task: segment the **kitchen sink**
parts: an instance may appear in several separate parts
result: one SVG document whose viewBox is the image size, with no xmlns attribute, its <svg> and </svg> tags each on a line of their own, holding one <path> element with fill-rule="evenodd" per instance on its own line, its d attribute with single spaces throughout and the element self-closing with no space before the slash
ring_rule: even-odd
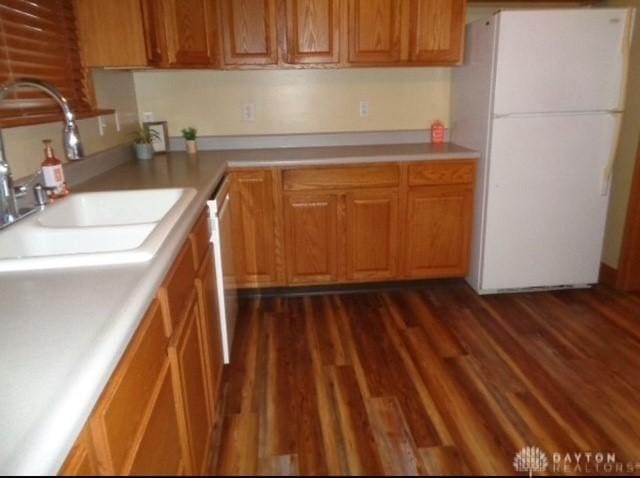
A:
<svg viewBox="0 0 640 478">
<path fill-rule="evenodd" d="M 73 194 L 45 208 L 41 211 L 0 232 L 0 271 L 11 271 L 106 265 L 143 262 L 150 260 L 156 253 L 196 193 L 194 189 L 169 188 L 159 189 L 98 192 Z"/>
<path fill-rule="evenodd" d="M 68 228 L 77 227 L 116 226 L 139 224 L 157 223 L 164 217 L 184 193 L 184 189 L 174 188 L 167 189 L 131 190 L 73 194 L 48 208 L 38 217 L 38 223 L 43 226 Z"/>
</svg>

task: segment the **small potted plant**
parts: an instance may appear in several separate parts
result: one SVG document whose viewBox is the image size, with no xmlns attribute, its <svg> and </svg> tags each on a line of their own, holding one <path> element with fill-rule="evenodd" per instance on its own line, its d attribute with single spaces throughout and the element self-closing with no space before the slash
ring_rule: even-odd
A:
<svg viewBox="0 0 640 478">
<path fill-rule="evenodd" d="M 160 139 L 157 132 L 145 126 L 140 126 L 138 130 L 134 134 L 134 145 L 137 159 L 144 160 L 152 159 L 154 155 L 153 141 Z"/>
<path fill-rule="evenodd" d="M 197 151 L 197 147 L 196 143 L 197 131 L 195 127 L 190 127 L 182 129 L 182 134 L 185 140 L 186 144 L 186 150 L 188 154 L 195 154 Z"/>
</svg>

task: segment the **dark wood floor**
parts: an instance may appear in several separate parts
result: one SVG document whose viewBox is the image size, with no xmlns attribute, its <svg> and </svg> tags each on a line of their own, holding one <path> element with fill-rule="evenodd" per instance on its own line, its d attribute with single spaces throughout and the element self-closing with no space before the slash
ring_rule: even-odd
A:
<svg viewBox="0 0 640 478">
<path fill-rule="evenodd" d="M 514 454 L 525 446 L 538 446 L 548 452 L 613 451 L 618 462 L 640 461 L 640 296 L 602 289 L 478 297 L 463 281 L 436 281 L 420 289 L 360 294 L 243 300 L 231 365 L 225 373 L 225 405 L 215 469 L 218 474 L 428 474 L 439 473 L 512 474 Z"/>
</svg>

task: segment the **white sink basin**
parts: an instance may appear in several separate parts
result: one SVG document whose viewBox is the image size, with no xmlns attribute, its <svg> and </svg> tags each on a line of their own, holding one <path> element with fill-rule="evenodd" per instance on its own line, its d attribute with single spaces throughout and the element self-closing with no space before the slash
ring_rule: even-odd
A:
<svg viewBox="0 0 640 478">
<path fill-rule="evenodd" d="M 154 256 L 196 193 L 194 189 L 162 189 L 118 191 L 73 194 L 47 207 L 42 211 L 0 232 L 0 271 L 30 270 L 145 262 Z"/>
<path fill-rule="evenodd" d="M 95 193 L 73 194 L 48 208 L 40 216 L 37 222 L 46 227 L 75 227 L 116 226 L 159 222 L 182 196 L 184 189 L 157 189 L 99 192 Z"/>
</svg>

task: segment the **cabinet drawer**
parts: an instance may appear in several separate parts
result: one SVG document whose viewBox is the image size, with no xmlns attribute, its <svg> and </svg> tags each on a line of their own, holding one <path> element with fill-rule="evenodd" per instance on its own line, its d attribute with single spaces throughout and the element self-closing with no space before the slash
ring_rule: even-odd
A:
<svg viewBox="0 0 640 478">
<path fill-rule="evenodd" d="M 399 185 L 399 166 L 395 164 L 372 164 L 368 165 L 358 165 L 335 167 L 319 167 L 283 170 L 283 188 L 288 191 L 322 189 L 336 189 L 382 187 L 393 187 Z"/>
<path fill-rule="evenodd" d="M 209 211 L 208 207 L 205 207 L 199 218 L 193 228 L 189 236 L 192 245 L 194 265 L 194 269 L 197 270 L 202 262 L 207 253 L 211 235 L 209 221 Z"/>
<path fill-rule="evenodd" d="M 98 451 L 98 459 L 104 472 L 111 474 L 119 474 L 124 472 L 124 467 L 128 460 L 128 456 L 134 445 L 135 439 L 143 422 L 152 392 L 162 371 L 168 341 L 165 336 L 160 308 L 156 299 L 152 304 L 108 385 L 91 419 L 91 427 Z"/>
<path fill-rule="evenodd" d="M 446 161 L 428 162 L 409 165 L 409 186 L 433 185 L 472 184 L 474 180 L 474 160 L 468 161 Z"/>
<path fill-rule="evenodd" d="M 193 248 L 191 240 L 187 240 L 184 244 L 165 280 L 163 285 L 158 292 L 163 308 L 163 313 L 165 324 L 165 330 L 169 338 L 172 334 L 174 329 L 185 313 L 191 297 L 195 292 L 195 270 L 193 262 Z"/>
</svg>

